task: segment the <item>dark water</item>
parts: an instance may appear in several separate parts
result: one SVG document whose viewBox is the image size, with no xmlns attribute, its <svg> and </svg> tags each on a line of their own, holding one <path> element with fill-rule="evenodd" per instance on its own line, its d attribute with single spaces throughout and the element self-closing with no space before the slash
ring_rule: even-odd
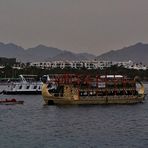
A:
<svg viewBox="0 0 148 148">
<path fill-rule="evenodd" d="M 135 105 L 121 105 L 99 106 L 43 106 L 44 103 L 41 96 L 15 96 L 15 98 L 25 101 L 24 105 L 0 105 L 0 148 L 66 148 L 144 148 L 148 147 L 148 99 L 143 103 Z M 145 86 L 148 93 L 148 83 Z M 1 95 L 0 97 L 3 98 L 9 97 Z"/>
</svg>

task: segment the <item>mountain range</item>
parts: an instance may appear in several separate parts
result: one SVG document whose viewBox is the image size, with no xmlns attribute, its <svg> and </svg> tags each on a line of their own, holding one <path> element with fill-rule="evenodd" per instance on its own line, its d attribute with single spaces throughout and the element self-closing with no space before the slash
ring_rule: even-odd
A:
<svg viewBox="0 0 148 148">
<path fill-rule="evenodd" d="M 84 53 L 78 53 L 78 54 L 64 50 L 52 47 L 48 47 L 43 45 L 39 45 L 33 48 L 31 48 L 25 49 L 19 46 L 12 43 L 5 44 L 0 42 L 0 57 L 15 58 L 16 58 L 20 61 L 25 62 L 44 61 L 57 60 L 90 60 L 95 58 L 96 57 L 92 54 Z"/>
<path fill-rule="evenodd" d="M 103 54 L 96 57 L 97 60 L 102 60 L 117 61 L 126 61 L 131 60 L 136 63 L 140 63 L 140 62 L 144 64 L 147 64 L 148 66 L 148 44 L 144 44 L 139 42 L 138 44 L 137 42 L 137 44 L 122 48 L 122 49 L 117 50 L 113 50 Z"/>
<path fill-rule="evenodd" d="M 46 61 L 57 60 L 90 60 L 94 59 L 99 60 L 120 61 L 126 61 L 131 60 L 137 63 L 143 62 L 141 63 L 146 64 L 148 64 L 148 44 L 140 43 L 126 47 L 116 50 L 112 50 L 103 54 L 96 56 L 92 54 L 86 53 L 77 53 L 71 52 L 64 50 L 52 47 L 48 47 L 43 45 L 39 45 L 35 47 L 31 48 L 25 49 L 15 44 L 11 43 L 6 44 L 0 42 L 0 57 L 15 58 L 16 58 L 20 61 L 25 62 Z"/>
</svg>

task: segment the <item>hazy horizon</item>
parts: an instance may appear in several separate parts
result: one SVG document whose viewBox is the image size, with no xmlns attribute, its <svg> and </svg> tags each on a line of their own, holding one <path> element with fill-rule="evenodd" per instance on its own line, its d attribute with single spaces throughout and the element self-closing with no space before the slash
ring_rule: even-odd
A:
<svg viewBox="0 0 148 148">
<path fill-rule="evenodd" d="M 119 0 L 76 0 L 41 0 L 43 1 L 35 0 L 0 0 L 0 42 L 9 43 L 14 43 L 25 48 L 29 48 L 34 47 L 40 44 L 45 45 L 49 47 L 53 47 L 63 49 L 74 52 L 86 52 L 99 55 L 99 54 L 104 53 L 110 50 L 123 48 L 124 46 L 128 46 L 141 42 L 148 43 L 148 36 L 147 31 L 148 21 L 147 17 L 148 13 L 147 8 L 148 4 L 148 0 L 123 0 L 125 1 Z"/>
</svg>

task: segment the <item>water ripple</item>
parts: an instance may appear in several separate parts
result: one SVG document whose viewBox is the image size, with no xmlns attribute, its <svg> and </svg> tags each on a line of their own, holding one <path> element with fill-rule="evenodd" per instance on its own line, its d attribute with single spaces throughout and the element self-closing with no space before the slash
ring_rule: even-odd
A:
<svg viewBox="0 0 148 148">
<path fill-rule="evenodd" d="M 148 103 L 147 99 L 143 104 L 132 105 L 134 106 L 127 105 L 95 106 L 43 106 L 43 101 L 41 96 L 14 96 L 18 99 L 26 101 L 24 105 L 4 106 L 0 106 L 1 113 L 0 116 L 0 148 L 41 148 L 39 147 L 48 148 L 86 148 L 99 148 L 97 147 L 106 148 L 117 148 L 115 147 L 125 148 L 129 147 L 133 148 L 140 148 L 147 147 L 148 143 Z M 148 91 L 148 84 L 146 88 Z"/>
</svg>

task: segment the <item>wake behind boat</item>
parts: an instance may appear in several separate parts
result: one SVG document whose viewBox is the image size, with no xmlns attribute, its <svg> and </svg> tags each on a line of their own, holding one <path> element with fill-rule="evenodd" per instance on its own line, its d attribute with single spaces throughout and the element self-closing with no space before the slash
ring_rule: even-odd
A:
<svg viewBox="0 0 148 148">
<path fill-rule="evenodd" d="M 41 89 L 42 83 L 41 81 L 37 82 L 32 80 L 32 78 L 27 79 L 29 78 L 27 77 L 32 77 L 36 75 L 20 75 L 19 78 L 20 76 L 20 81 L 18 82 L 11 82 L 11 80 L 8 84 L 8 85 L 1 93 L 8 95 L 14 94 L 15 95 L 17 94 L 22 95 L 20 94 L 30 95 L 41 94 Z M 25 78 L 26 77 L 28 78 Z"/>
</svg>

